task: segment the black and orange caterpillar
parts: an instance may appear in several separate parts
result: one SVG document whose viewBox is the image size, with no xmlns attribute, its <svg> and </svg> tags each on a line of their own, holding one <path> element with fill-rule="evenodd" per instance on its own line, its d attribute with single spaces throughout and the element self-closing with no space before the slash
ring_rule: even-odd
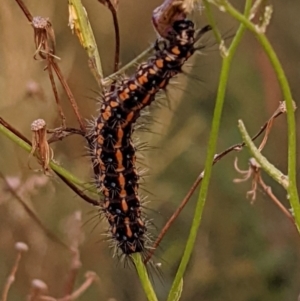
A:
<svg viewBox="0 0 300 301">
<path fill-rule="evenodd" d="M 150 105 L 158 91 L 166 87 L 170 79 L 180 72 L 183 64 L 195 52 L 195 33 L 193 21 L 188 20 L 174 21 L 172 29 L 163 43 L 157 42 L 155 55 L 139 66 L 134 74 L 130 77 L 114 83 L 109 91 L 104 93 L 99 117 L 95 121 L 91 135 L 93 139 L 91 146 L 91 151 L 93 158 L 95 179 L 98 187 L 103 195 L 101 203 L 101 210 L 109 222 L 111 237 L 116 243 L 117 250 L 121 250 L 121 254 L 129 255 L 137 252 L 146 253 L 149 236 L 147 232 L 147 223 L 141 211 L 141 202 L 138 191 L 139 185 L 139 174 L 136 167 L 136 149 L 132 141 L 133 126 L 139 117 L 142 109 Z M 200 31 L 201 35 L 211 28 L 207 26 Z"/>
</svg>

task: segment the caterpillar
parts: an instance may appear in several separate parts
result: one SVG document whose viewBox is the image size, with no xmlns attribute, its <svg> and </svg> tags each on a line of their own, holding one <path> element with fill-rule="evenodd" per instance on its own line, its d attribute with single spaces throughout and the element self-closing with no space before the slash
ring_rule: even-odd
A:
<svg viewBox="0 0 300 301">
<path fill-rule="evenodd" d="M 95 179 L 97 187 L 103 195 L 101 202 L 101 210 L 109 223 L 111 239 L 116 242 L 117 254 L 129 256 L 134 253 L 139 252 L 145 255 L 147 251 L 147 243 L 151 240 L 147 231 L 148 223 L 141 210 L 141 201 L 138 190 L 140 177 L 136 165 L 136 148 L 133 143 L 132 138 L 135 123 L 141 114 L 141 110 L 150 105 L 155 98 L 156 93 L 167 86 L 170 79 L 181 72 L 181 68 L 186 60 L 195 52 L 195 31 L 193 22 L 185 19 L 174 22 L 171 31 L 162 43 L 157 41 L 155 47 L 155 54 L 146 62 L 141 64 L 132 76 L 115 82 L 103 96 L 99 115 L 94 122 L 91 134 L 92 138 L 91 149 Z M 211 28 L 207 26 L 200 31 L 201 35 Z"/>
</svg>

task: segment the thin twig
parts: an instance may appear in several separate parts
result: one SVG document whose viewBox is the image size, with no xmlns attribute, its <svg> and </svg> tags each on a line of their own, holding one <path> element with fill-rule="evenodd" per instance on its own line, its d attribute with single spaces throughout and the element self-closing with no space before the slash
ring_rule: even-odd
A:
<svg viewBox="0 0 300 301">
<path fill-rule="evenodd" d="M 52 129 L 48 129 L 47 132 L 48 133 L 53 135 L 48 139 L 48 144 L 53 143 L 58 141 L 62 141 L 63 139 L 72 135 L 79 135 L 85 137 L 86 137 L 85 133 L 81 130 L 74 128 L 63 128 L 59 127 L 61 128 Z"/>
<path fill-rule="evenodd" d="M 179 206 L 173 214 L 169 219 L 161 231 L 150 250 L 149 251 L 148 255 L 144 260 L 145 265 L 149 260 L 150 260 L 156 249 L 159 245 L 166 233 L 181 212 L 184 208 L 195 191 L 198 186 L 201 182 L 203 178 L 203 171 L 197 178 L 195 182 L 192 185 L 187 194 L 184 198 Z"/>
<path fill-rule="evenodd" d="M 15 249 L 18 251 L 15 262 L 9 275 L 7 279 L 3 289 L 1 301 L 7 301 L 7 298 L 9 290 L 11 286 L 15 280 L 15 278 L 19 265 L 19 263 L 22 257 L 22 253 L 28 251 L 28 247 L 25 243 L 19 242 L 15 244 Z"/>
<path fill-rule="evenodd" d="M 264 137 L 259 147 L 258 148 L 259 151 L 261 152 L 266 144 L 268 139 L 268 137 L 272 127 L 274 119 L 270 119 L 266 127 L 266 129 Z"/>
<path fill-rule="evenodd" d="M 63 128 L 58 128 L 56 129 L 49 129 L 48 128 L 47 133 L 54 134 L 48 140 L 49 144 L 54 142 L 56 141 L 60 141 L 64 138 L 74 134 L 75 135 L 85 136 L 85 133 L 79 129 L 69 128 L 61 129 Z M 25 142 L 31 145 L 31 141 L 28 139 L 21 133 L 1 117 L 0 118 L 0 124 L 1 124 L 11 132 L 13 133 Z"/>
<path fill-rule="evenodd" d="M 57 108 L 58 106 L 59 116 L 60 114 L 62 125 L 61 123 L 62 128 L 66 128 L 66 118 L 63 112 L 63 111 L 59 97 L 55 82 L 53 75 L 52 68 L 52 60 L 53 60 L 50 54 L 48 52 L 47 57 L 47 63 L 48 67 L 47 68 L 52 88 L 55 97 Z"/>
<path fill-rule="evenodd" d="M 297 229 L 295 222 L 295 220 L 291 213 L 289 212 L 277 198 L 273 193 L 271 187 L 265 184 L 261 176 L 260 176 L 258 180 L 258 182 L 264 191 L 270 198 L 275 204 L 283 213 L 292 223 L 295 228 Z"/>
<path fill-rule="evenodd" d="M 92 272 L 87 272 L 85 276 L 86 278 L 85 282 L 76 290 L 70 295 L 60 299 L 57 301 L 70 301 L 75 300 L 81 296 L 91 285 L 97 278 L 97 277 L 96 273 Z"/>
<path fill-rule="evenodd" d="M 73 250 L 73 253 L 71 267 L 66 284 L 65 293 L 66 295 L 70 295 L 72 292 L 75 284 L 79 269 L 81 266 L 81 264 L 79 252 L 78 248 Z"/>
<path fill-rule="evenodd" d="M 32 22 L 33 18 L 33 17 L 29 11 L 26 6 L 23 2 L 22 0 L 16 0 L 17 4 L 19 5 L 22 10 L 24 14 L 27 18 L 29 22 Z"/>
<path fill-rule="evenodd" d="M 80 211 L 76 211 L 71 216 L 66 226 L 67 232 L 68 239 L 72 253 L 71 264 L 69 273 L 65 286 L 64 294 L 66 295 L 70 295 L 72 293 L 75 283 L 77 276 L 79 270 L 82 265 L 80 258 L 79 246 L 82 240 L 81 239 L 82 220 L 82 216 Z"/>
<path fill-rule="evenodd" d="M 8 123 L 1 117 L 0 118 L 0 124 L 1 124 L 8 130 L 14 134 L 22 140 L 31 146 L 32 146 L 32 144 L 30 140 L 28 139 L 16 129 Z"/>
<path fill-rule="evenodd" d="M 79 124 L 82 131 L 86 132 L 86 128 L 80 113 L 79 110 L 77 103 L 74 96 L 63 75 L 57 63 L 52 60 L 51 63 L 55 72 L 63 87 L 67 95 L 72 107 L 75 114 L 77 118 Z"/>
<path fill-rule="evenodd" d="M 48 229 L 46 228 L 42 222 L 35 213 L 20 196 L 15 190 L 15 189 L 11 187 L 9 183 L 6 179 L 4 175 L 0 172 L 0 177 L 4 182 L 6 187 L 5 187 L 10 193 L 19 203 L 27 213 L 34 222 L 36 223 L 49 239 L 58 244 L 65 249 L 69 251 L 70 251 L 70 247 L 66 244 Z"/>
<path fill-rule="evenodd" d="M 81 296 L 95 281 L 97 279 L 97 275 L 93 272 L 87 272 L 85 276 L 86 278 L 86 279 L 78 289 L 73 292 L 71 292 L 73 293 L 62 298 L 54 298 L 50 296 L 40 296 L 38 300 L 43 301 L 71 301 L 75 300 Z"/>
<path fill-rule="evenodd" d="M 17 271 L 19 263 L 21 259 L 21 253 L 19 252 L 18 251 L 14 266 L 13 267 L 9 276 L 8 277 L 3 290 L 2 297 L 1 301 L 5 301 L 7 300 L 8 292 L 11 286 L 15 280 L 15 275 Z"/>
<path fill-rule="evenodd" d="M 119 64 L 120 48 L 120 33 L 118 19 L 117 15 L 117 11 L 115 7 L 110 0 L 105 0 L 105 2 L 107 6 L 111 12 L 113 19 L 114 28 L 115 32 L 115 51 L 114 68 L 114 72 L 117 72 L 119 68 Z M 103 0 L 97 0 L 101 3 L 103 3 Z"/>
</svg>

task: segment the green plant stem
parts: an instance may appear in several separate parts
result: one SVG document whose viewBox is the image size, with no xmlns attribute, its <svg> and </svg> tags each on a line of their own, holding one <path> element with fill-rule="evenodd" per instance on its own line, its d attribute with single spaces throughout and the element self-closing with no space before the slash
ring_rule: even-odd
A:
<svg viewBox="0 0 300 301">
<path fill-rule="evenodd" d="M 203 2 L 205 9 L 205 13 L 208 19 L 210 25 L 212 26 L 214 35 L 219 45 L 222 41 L 222 37 L 218 29 L 217 28 L 216 23 L 211 10 L 211 6 L 208 2 L 208 0 L 203 0 Z"/>
<path fill-rule="evenodd" d="M 148 275 L 147 270 L 140 254 L 136 253 L 132 255 L 132 258 L 133 260 L 139 276 L 142 286 L 147 297 L 148 301 L 157 301 L 157 298 L 150 281 Z"/>
<path fill-rule="evenodd" d="M 206 199 L 211 173 L 214 156 L 215 152 L 219 129 L 221 117 L 230 68 L 233 57 L 238 46 L 245 31 L 245 26 L 241 24 L 228 50 L 227 55 L 223 58 L 216 102 L 212 124 L 212 127 L 208 144 L 208 148 L 205 166 L 204 176 L 198 198 L 192 225 L 184 253 L 167 300 L 172 301 L 178 290 L 181 280 L 182 279 L 188 263 L 195 243 L 198 229 L 202 219 L 202 215 Z M 247 0 L 245 7 L 245 15 L 248 15 L 252 4 L 252 0 Z"/>
<path fill-rule="evenodd" d="M 289 84 L 279 60 L 272 46 L 263 32 L 260 31 L 258 27 L 254 24 L 246 17 L 240 13 L 226 1 L 222 1 L 222 5 L 227 12 L 240 22 L 252 32 L 253 32 L 267 55 L 275 71 L 286 103 L 288 127 L 288 174 L 289 184 L 288 189 L 289 201 L 294 213 L 296 225 L 300 233 L 300 207 L 296 177 L 296 125 L 294 113 L 294 109 L 293 100 Z"/>
<path fill-rule="evenodd" d="M 286 176 L 279 170 L 266 159 L 257 148 L 253 142 L 252 142 L 251 138 L 248 133 L 242 120 L 238 120 L 238 126 L 241 133 L 244 141 L 249 149 L 249 150 L 251 154 L 256 160 L 259 163 L 263 170 L 265 170 L 270 176 L 287 190 L 289 185 L 289 182 L 287 176 Z"/>
<path fill-rule="evenodd" d="M 87 53 L 90 61 L 89 66 L 99 86 L 102 87 L 101 81 L 103 77 L 102 65 L 95 38 L 89 21 L 87 13 L 80 0 L 68 0 L 69 4 L 69 13 L 70 27 L 74 26 L 74 29 L 78 37 L 81 44 Z"/>
<path fill-rule="evenodd" d="M 88 188 L 87 184 L 84 183 L 72 174 L 63 168 L 52 161 L 50 163 L 50 167 L 55 171 L 61 175 L 66 178 L 71 182 L 81 187 L 86 189 Z M 24 141 L 17 136 L 2 125 L 0 123 L 0 132 L 6 136 L 8 138 L 18 145 L 22 148 L 29 153 L 31 152 L 32 148 L 29 144 Z"/>
</svg>

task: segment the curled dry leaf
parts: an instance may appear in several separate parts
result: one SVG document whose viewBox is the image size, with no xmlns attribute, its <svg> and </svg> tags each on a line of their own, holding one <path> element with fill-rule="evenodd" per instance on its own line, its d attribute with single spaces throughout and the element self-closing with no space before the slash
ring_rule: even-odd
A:
<svg viewBox="0 0 300 301">
<path fill-rule="evenodd" d="M 247 170 L 240 170 L 237 165 L 237 159 L 236 157 L 234 164 L 236 171 L 237 171 L 244 176 L 240 179 L 234 179 L 234 182 L 237 183 L 243 182 L 248 180 L 248 179 L 252 178 L 252 188 L 251 190 L 247 192 L 247 197 L 252 195 L 251 204 L 253 204 L 256 198 L 256 194 L 258 186 L 262 188 L 265 193 L 272 201 L 283 213 L 292 223 L 294 227 L 295 226 L 295 222 L 294 218 L 290 212 L 285 207 L 273 193 L 271 187 L 267 185 L 266 184 L 263 180 L 261 172 L 261 167 L 259 163 L 253 158 L 249 158 L 249 169 Z"/>
<path fill-rule="evenodd" d="M 239 169 L 238 164 L 238 160 L 236 157 L 234 164 L 235 170 L 243 176 L 242 178 L 236 179 L 233 180 L 234 183 L 239 183 L 244 182 L 252 178 L 252 185 L 251 189 L 247 193 L 247 197 L 251 195 L 251 204 L 253 204 L 256 198 L 257 187 L 259 180 L 261 177 L 261 167 L 254 158 L 250 158 L 249 161 L 249 169 L 247 170 L 243 170 Z"/>
</svg>

